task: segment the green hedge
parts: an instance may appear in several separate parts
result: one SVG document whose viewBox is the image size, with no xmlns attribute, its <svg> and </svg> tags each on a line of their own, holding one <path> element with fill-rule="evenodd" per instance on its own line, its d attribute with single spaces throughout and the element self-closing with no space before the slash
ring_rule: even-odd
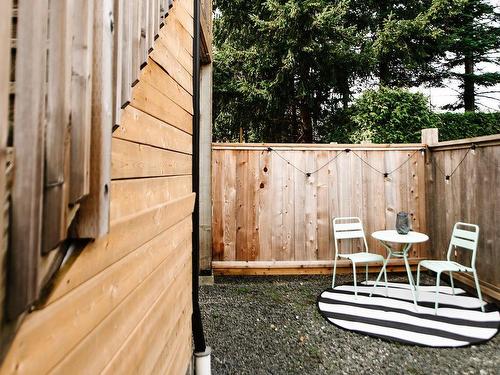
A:
<svg viewBox="0 0 500 375">
<path fill-rule="evenodd" d="M 375 143 L 417 143 L 421 141 L 420 131 L 424 128 L 439 128 L 439 139 L 443 141 L 475 137 L 500 133 L 500 112 L 492 113 L 436 113 L 431 111 L 428 105 L 428 100 L 422 93 L 412 93 L 405 89 L 382 87 L 377 90 L 367 90 L 359 97 L 355 101 L 350 108 L 327 115 L 324 122 L 318 126 L 317 133 L 319 142 L 358 143 L 362 141 L 369 141 Z"/>
<path fill-rule="evenodd" d="M 500 112 L 490 113 L 476 113 L 468 112 L 466 113 L 443 113 L 435 114 L 435 127 L 439 128 L 439 140 L 442 141 L 452 140 L 490 135 L 500 133 Z"/>
</svg>

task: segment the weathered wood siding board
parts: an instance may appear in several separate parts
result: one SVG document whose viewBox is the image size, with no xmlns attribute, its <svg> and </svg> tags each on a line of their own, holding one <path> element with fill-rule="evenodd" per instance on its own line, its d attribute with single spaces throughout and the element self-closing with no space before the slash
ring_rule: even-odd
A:
<svg viewBox="0 0 500 375">
<path fill-rule="evenodd" d="M 191 282 L 192 216 L 195 196 L 192 192 L 192 96 L 174 78 L 174 73 L 150 60 L 147 68 L 142 70 L 131 93 L 132 105 L 120 110 L 121 125 L 111 137 L 112 103 L 111 92 L 113 77 L 112 71 L 103 71 L 103 65 L 93 62 L 92 82 L 76 81 L 81 102 L 91 86 L 93 104 L 108 102 L 108 107 L 98 106 L 92 110 L 92 131 L 102 137 L 108 131 L 110 147 L 92 151 L 90 165 L 100 158 L 109 158 L 111 175 L 106 187 L 109 200 L 109 233 L 95 239 L 82 250 L 72 254 L 57 273 L 50 293 L 37 309 L 26 316 L 0 368 L 1 374 L 66 373 L 113 373 L 122 372 L 183 374 L 188 367 L 192 352 L 191 337 L 192 289 Z M 112 49 L 103 50 L 112 37 L 98 28 L 107 27 L 112 3 L 95 1 L 94 10 L 100 17 L 95 21 L 93 47 L 107 61 L 112 61 Z M 160 0 L 147 2 L 147 16 L 155 17 L 160 25 Z M 130 2 L 130 17 L 144 20 L 143 7 L 137 7 L 138 1 Z M 169 34 L 161 33 L 154 47 L 169 45 Z M 135 42 L 131 56 L 140 55 L 135 27 L 143 21 L 134 23 Z M 192 50 L 192 36 L 182 39 L 184 51 Z M 30 16 L 31 26 L 43 28 L 36 21 L 41 14 Z M 37 118 L 38 110 L 25 115 Z M 33 62 L 40 62 L 45 55 L 40 54 Z M 76 199 L 85 194 L 83 190 L 75 195 Z M 168 17 L 175 22 L 175 12 Z M 45 72 L 44 63 L 37 67 Z M 40 85 L 45 76 L 40 72 Z M 136 58 L 129 63 L 137 66 Z M 93 194 L 91 180 L 89 195 Z M 89 67 L 81 66 L 81 73 Z M 183 22 L 194 22 L 186 17 Z M 30 53 L 38 53 L 35 47 Z M 104 130 L 103 123 L 110 124 Z M 81 200 L 83 206 L 88 197 Z"/>
<path fill-rule="evenodd" d="M 11 317 L 15 317 L 27 307 L 36 297 L 38 292 L 37 277 L 37 269 L 41 247 L 41 235 L 43 202 L 41 198 L 43 194 L 43 169 L 44 165 L 46 72 L 47 67 L 48 1 L 43 0 L 33 3 L 19 2 L 16 61 L 16 73 L 14 123 L 14 139 L 16 143 L 14 154 L 16 165 L 14 172 L 14 183 L 12 195 L 12 243 L 16 243 L 16 251 L 12 253 L 9 267 L 11 275 L 10 284 L 13 292 L 7 307 L 7 314 Z"/>
<path fill-rule="evenodd" d="M 479 139 L 472 139 L 465 143 L 458 141 L 454 147 L 453 142 L 444 142 L 430 146 L 432 161 L 427 165 L 428 177 L 427 182 L 428 200 L 433 204 L 428 210 L 430 234 L 432 239 L 432 257 L 439 259 L 445 258 L 454 223 L 459 221 L 477 224 L 480 228 L 477 262 L 479 278 L 485 283 L 500 289 L 500 276 L 497 272 L 500 266 L 498 255 L 500 249 L 498 236 L 500 224 L 500 189 L 496 188 L 500 185 L 500 146 L 496 144 L 490 144 L 491 136 L 483 142 Z M 456 167 L 470 147 L 472 142 L 478 145 L 474 156 L 471 151 L 447 184 L 438 167 L 448 174 Z M 458 249 L 457 254 L 457 261 L 465 261 L 468 257 L 468 252 Z"/>
<path fill-rule="evenodd" d="M 296 151 L 293 146 L 287 145 L 277 152 L 303 171 L 310 172 L 318 169 L 341 152 L 335 161 L 308 177 L 288 163 L 277 154 L 253 145 L 232 145 L 222 146 L 214 143 L 213 156 L 213 261 L 299 261 L 330 260 L 333 256 L 332 218 L 342 216 L 358 216 L 363 220 L 369 246 L 372 251 L 385 255 L 385 249 L 369 235 L 374 231 L 394 227 L 397 211 L 407 211 L 411 214 L 414 228 L 426 232 L 425 207 L 419 203 L 419 181 L 424 181 L 423 170 L 424 157 L 418 152 L 401 168 L 386 178 L 369 168 L 355 154 L 342 152 L 343 148 L 331 147 L 315 147 L 312 151 L 298 144 Z M 382 171 L 391 171 L 406 161 L 420 146 L 398 149 L 394 147 L 382 148 L 365 145 L 366 150 L 356 150 L 357 155 Z M 362 248 L 360 242 L 341 241 L 341 252 L 355 252 Z M 413 249 L 412 257 L 427 256 L 428 245 Z"/>
</svg>

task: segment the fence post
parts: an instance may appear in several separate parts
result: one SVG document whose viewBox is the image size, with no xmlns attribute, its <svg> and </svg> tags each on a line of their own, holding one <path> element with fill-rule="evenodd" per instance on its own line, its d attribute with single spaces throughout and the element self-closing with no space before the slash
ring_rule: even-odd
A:
<svg viewBox="0 0 500 375">
<path fill-rule="evenodd" d="M 439 129 L 437 128 L 429 128 L 427 129 L 422 129 L 421 132 L 421 142 L 424 144 L 429 145 L 433 145 L 438 143 L 439 141 Z"/>
</svg>

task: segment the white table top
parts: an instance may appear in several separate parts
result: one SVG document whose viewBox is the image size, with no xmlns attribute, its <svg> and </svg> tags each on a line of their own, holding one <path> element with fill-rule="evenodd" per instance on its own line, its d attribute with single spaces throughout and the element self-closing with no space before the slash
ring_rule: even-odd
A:
<svg viewBox="0 0 500 375">
<path fill-rule="evenodd" d="M 398 243 L 419 243 L 427 241 L 430 238 L 425 234 L 413 231 L 411 231 L 405 235 L 398 234 L 396 230 L 383 230 L 372 233 L 372 237 L 381 241 L 387 242 Z"/>
</svg>

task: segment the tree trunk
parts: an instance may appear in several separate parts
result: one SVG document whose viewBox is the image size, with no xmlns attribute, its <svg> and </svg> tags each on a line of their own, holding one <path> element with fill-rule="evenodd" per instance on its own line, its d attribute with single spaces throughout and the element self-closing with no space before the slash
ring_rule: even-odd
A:
<svg viewBox="0 0 500 375">
<path fill-rule="evenodd" d="M 311 114 L 310 108 L 304 103 L 300 105 L 301 126 L 302 134 L 300 139 L 301 143 L 313 143 L 313 130 Z"/>
<path fill-rule="evenodd" d="M 464 105 L 465 111 L 470 112 L 475 112 L 475 103 L 474 80 L 473 76 L 474 70 L 474 62 L 472 57 L 469 53 L 465 57 L 465 66 L 464 87 L 464 91 L 463 95 Z"/>
<path fill-rule="evenodd" d="M 382 86 L 386 86 L 390 84 L 390 71 L 388 61 L 387 61 L 384 56 L 380 57 L 379 66 L 379 85 Z"/>
</svg>

